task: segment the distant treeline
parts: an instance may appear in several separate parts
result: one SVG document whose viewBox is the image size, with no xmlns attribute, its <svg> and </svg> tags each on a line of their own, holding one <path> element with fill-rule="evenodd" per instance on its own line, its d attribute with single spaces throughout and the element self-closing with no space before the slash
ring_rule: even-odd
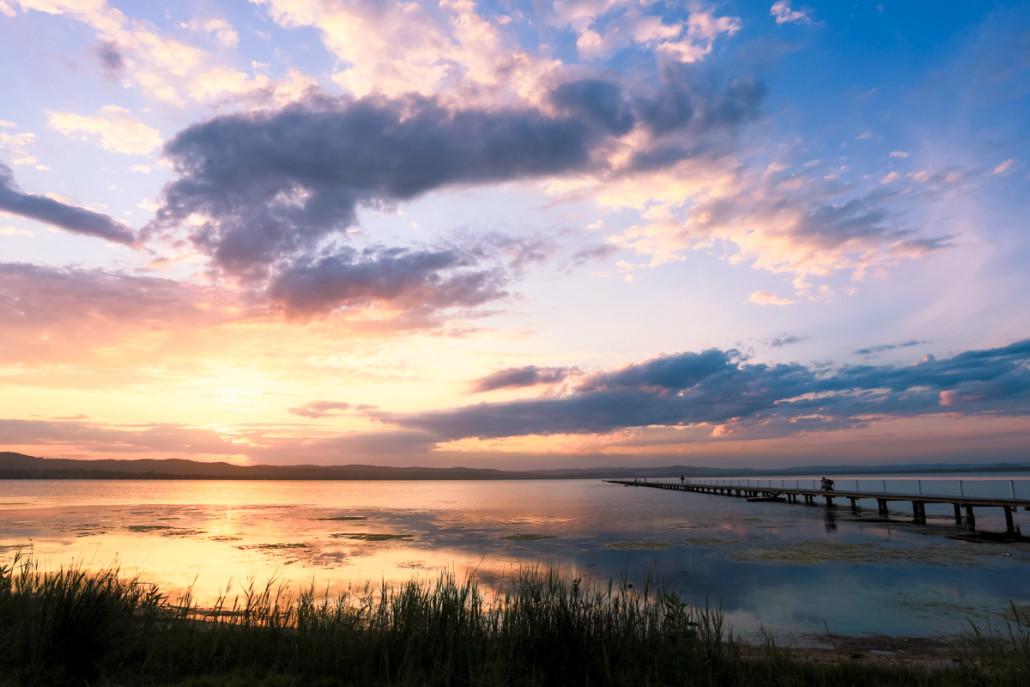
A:
<svg viewBox="0 0 1030 687">
<path fill-rule="evenodd" d="M 261 480 L 486 480 L 640 478 L 686 478 L 778 476 L 810 474 L 930 474 L 944 472 L 976 473 L 1005 472 L 1030 472 L 1030 464 L 999 464 L 983 465 L 955 464 L 871 466 L 802 466 L 775 470 L 733 469 L 676 465 L 653 467 L 596 467 L 517 471 L 461 467 L 398 467 L 369 465 L 299 466 L 267 465 L 241 466 L 223 462 L 207 462 L 177 459 L 96 460 L 50 459 L 0 451 L 0 479 L 46 479 Z"/>
</svg>

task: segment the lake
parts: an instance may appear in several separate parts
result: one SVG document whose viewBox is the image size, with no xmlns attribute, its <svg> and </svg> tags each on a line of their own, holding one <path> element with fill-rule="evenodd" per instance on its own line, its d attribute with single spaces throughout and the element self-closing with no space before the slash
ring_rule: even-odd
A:
<svg viewBox="0 0 1030 687">
<path fill-rule="evenodd" d="M 831 513 L 824 509 L 613 485 L 596 480 L 538 481 L 14 481 L 0 481 L 0 557 L 8 561 L 20 549 L 49 569 L 74 563 L 89 567 L 119 566 L 123 571 L 177 592 L 191 586 L 200 603 L 210 603 L 221 594 L 233 596 L 250 580 L 262 585 L 272 578 L 290 585 L 339 591 L 350 585 L 435 577 L 446 569 L 461 576 L 473 572 L 489 587 L 526 567 L 557 567 L 571 575 L 641 584 L 650 579 L 696 603 L 721 607 L 735 632 L 754 639 L 764 626 L 784 642 L 815 643 L 829 631 L 836 634 L 946 635 L 968 631 L 970 620 L 1001 627 L 1010 606 L 1030 607 L 1030 544 L 958 541 L 948 508 L 928 510 L 929 527 L 899 522 L 877 522 L 874 509 L 855 517 L 844 508 Z M 964 479 L 965 494 L 1030 493 L 1030 480 Z M 920 482 L 926 493 L 957 493 L 957 481 L 942 478 Z M 976 517 L 980 528 L 1002 530 L 1001 516 L 986 509 Z M 892 478 L 886 486 L 893 491 L 913 491 L 915 483 Z M 1028 531 L 1030 514 L 1020 512 L 1016 522 Z M 863 489 L 881 479 L 862 476 Z M 851 485 L 847 478 L 837 479 L 841 489 Z"/>
</svg>

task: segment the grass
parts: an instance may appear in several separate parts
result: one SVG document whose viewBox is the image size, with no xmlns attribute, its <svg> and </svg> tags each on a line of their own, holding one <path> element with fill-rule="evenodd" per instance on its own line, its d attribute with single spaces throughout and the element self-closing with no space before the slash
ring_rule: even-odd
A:
<svg viewBox="0 0 1030 687">
<path fill-rule="evenodd" d="M 33 561 L 16 557 L 12 565 L 0 566 L 0 685 L 263 685 L 269 687 L 360 685 L 997 685 L 1030 685 L 1030 619 L 1014 607 L 1004 642 L 977 630 L 971 633 L 958 663 L 948 668 L 872 665 L 847 660 L 829 664 L 802 660 L 770 641 L 763 647 L 742 647 L 728 634 L 719 611 L 685 605 L 677 597 L 652 588 L 632 589 L 627 585 L 592 585 L 552 573 L 524 572 L 488 600 L 475 581 L 444 575 L 432 583 L 414 581 L 396 587 L 368 585 L 334 598 L 310 589 L 295 595 L 275 584 L 253 587 L 231 603 L 224 599 L 212 608 L 200 609 L 189 596 L 172 601 L 151 585 L 120 577 L 116 570 L 93 572 L 72 568 L 45 573 Z"/>
</svg>

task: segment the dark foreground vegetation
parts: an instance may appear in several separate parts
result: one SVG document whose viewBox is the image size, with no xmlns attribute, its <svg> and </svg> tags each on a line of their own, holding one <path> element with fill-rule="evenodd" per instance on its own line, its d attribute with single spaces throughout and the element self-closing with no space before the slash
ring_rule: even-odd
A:
<svg viewBox="0 0 1030 687">
<path fill-rule="evenodd" d="M 718 612 L 685 606 L 673 595 L 615 585 L 593 586 L 552 574 L 525 573 L 488 601 L 474 581 L 459 582 L 446 575 L 433 584 L 412 582 L 397 588 L 369 587 L 333 599 L 310 591 L 294 596 L 273 585 L 249 591 L 236 602 L 201 611 L 188 597 L 172 602 L 152 586 L 120 577 L 116 571 L 92 572 L 72 568 L 45 574 L 30 560 L 15 559 L 12 565 L 0 566 L 0 685 L 262 685 L 279 687 L 314 685 L 1030 685 L 1030 624 L 1017 615 L 1005 639 L 989 639 L 974 631 L 948 665 L 869 665 L 859 661 L 817 662 L 776 646 L 744 647 L 729 637 Z"/>
</svg>

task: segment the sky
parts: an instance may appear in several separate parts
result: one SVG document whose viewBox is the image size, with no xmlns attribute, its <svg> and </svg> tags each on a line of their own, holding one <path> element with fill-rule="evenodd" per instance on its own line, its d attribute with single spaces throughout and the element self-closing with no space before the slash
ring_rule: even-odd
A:
<svg viewBox="0 0 1030 687">
<path fill-rule="evenodd" d="M 189 0 L 173 3 L 90 0 L 0 0 L 0 450 L 67 458 L 185 458 L 240 463 L 477 466 L 511 469 L 670 464 L 767 467 L 814 464 L 1030 461 L 1030 3 L 863 1 L 662 2 L 618 0 L 382 2 L 378 0 Z"/>
</svg>

